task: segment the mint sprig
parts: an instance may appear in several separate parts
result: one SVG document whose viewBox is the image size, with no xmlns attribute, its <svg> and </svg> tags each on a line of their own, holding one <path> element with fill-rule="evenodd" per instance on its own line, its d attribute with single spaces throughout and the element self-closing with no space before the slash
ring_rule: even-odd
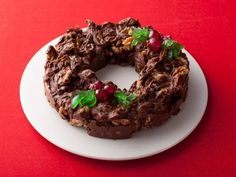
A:
<svg viewBox="0 0 236 177">
<path fill-rule="evenodd" d="M 162 46 L 163 49 L 167 49 L 168 50 L 167 57 L 169 60 L 173 60 L 174 59 L 181 54 L 181 50 L 183 49 L 183 46 L 179 43 L 178 42 L 171 39 L 167 39 L 163 41 Z"/>
<path fill-rule="evenodd" d="M 93 90 L 88 90 L 86 91 L 81 91 L 76 95 L 72 98 L 72 102 L 71 106 L 73 110 L 74 109 L 79 106 L 82 107 L 86 106 L 90 107 L 94 107 L 96 105 L 97 101 L 96 94 L 95 96 L 95 91 Z"/>
</svg>

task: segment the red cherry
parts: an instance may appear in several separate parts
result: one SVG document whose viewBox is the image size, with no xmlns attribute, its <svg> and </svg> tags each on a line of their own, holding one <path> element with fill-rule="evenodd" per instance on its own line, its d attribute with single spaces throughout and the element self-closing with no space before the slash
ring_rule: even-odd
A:
<svg viewBox="0 0 236 177">
<path fill-rule="evenodd" d="M 104 87 L 104 88 L 107 93 L 111 95 L 111 94 L 115 94 L 113 93 L 117 90 L 116 89 L 115 85 L 111 84 L 109 84 Z"/>
<path fill-rule="evenodd" d="M 100 81 L 96 81 L 93 85 L 92 88 L 96 90 L 100 90 L 104 88 L 104 83 Z"/>
<path fill-rule="evenodd" d="M 149 31 L 149 38 L 151 38 L 153 36 L 154 32 L 155 31 L 151 28 Z"/>
<path fill-rule="evenodd" d="M 109 99 L 108 94 L 105 90 L 99 90 L 96 92 L 96 96 L 99 101 L 102 102 L 108 101 L 108 97 Z"/>
<path fill-rule="evenodd" d="M 147 45 L 151 50 L 155 52 L 160 50 L 161 46 L 161 40 L 162 40 L 160 35 L 156 30 L 150 29 L 149 34 L 149 40 L 147 41 Z"/>
<path fill-rule="evenodd" d="M 157 39 L 153 37 L 151 38 L 147 41 L 147 45 L 151 50 L 155 52 L 160 50 L 161 48 L 161 44 L 160 40 Z"/>
<path fill-rule="evenodd" d="M 161 40 L 159 39 L 161 38 L 159 32 L 155 30 L 151 29 L 150 28 L 149 34 L 149 38 L 152 38 L 153 37 L 157 39 L 157 40 Z"/>
<path fill-rule="evenodd" d="M 160 34 L 156 31 L 155 30 L 152 37 L 159 41 L 161 40 Z"/>
</svg>

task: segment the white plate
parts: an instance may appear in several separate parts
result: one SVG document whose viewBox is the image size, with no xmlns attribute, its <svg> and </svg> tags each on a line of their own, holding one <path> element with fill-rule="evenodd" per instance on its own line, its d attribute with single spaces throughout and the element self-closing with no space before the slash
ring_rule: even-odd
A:
<svg viewBox="0 0 236 177">
<path fill-rule="evenodd" d="M 192 56 L 185 50 L 190 62 L 190 69 L 189 92 L 185 103 L 184 103 L 180 112 L 177 116 L 174 116 L 161 126 L 148 130 L 138 132 L 134 134 L 132 138 L 121 140 L 113 140 L 97 138 L 89 136 L 83 128 L 73 127 L 59 117 L 58 113 L 49 105 L 44 94 L 43 82 L 44 68 L 46 57 L 45 53 L 49 45 L 53 45 L 58 42 L 59 38 L 57 38 L 50 42 L 40 49 L 33 57 L 28 64 L 22 76 L 20 87 L 20 99 L 25 115 L 33 127 L 46 139 L 57 146 L 67 151 L 83 156 L 96 159 L 109 160 L 126 160 L 142 158 L 156 154 L 168 149 L 180 142 L 185 138 L 193 131 L 200 121 L 205 111 L 208 98 L 207 84 L 203 73 L 200 67 Z M 138 76 L 132 71 L 118 70 L 115 72 L 123 73 L 127 72 L 125 75 L 116 77 L 118 75 L 113 75 L 111 78 L 115 83 L 119 82 L 120 78 L 124 77 L 131 82 Z M 127 86 L 127 83 L 118 83 L 119 86 L 123 87 Z M 104 70 L 99 73 L 100 77 L 104 77 Z"/>
</svg>

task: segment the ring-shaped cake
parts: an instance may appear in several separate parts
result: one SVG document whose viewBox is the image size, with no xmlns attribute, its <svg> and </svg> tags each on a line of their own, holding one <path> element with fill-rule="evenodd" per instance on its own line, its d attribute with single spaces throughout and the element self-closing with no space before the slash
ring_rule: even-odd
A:
<svg viewBox="0 0 236 177">
<path fill-rule="evenodd" d="M 106 22 L 101 25 L 96 25 L 93 21 L 87 20 L 88 27 L 84 29 L 78 27 L 67 30 L 66 34 L 62 36 L 59 42 L 54 46 L 48 47 L 45 69 L 44 82 L 45 94 L 50 104 L 55 108 L 62 118 L 67 120 L 72 125 L 86 128 L 89 135 L 104 138 L 119 139 L 131 137 L 132 133 L 142 129 L 149 128 L 160 125 L 169 118 L 179 112 L 181 103 L 185 101 L 188 88 L 189 66 L 188 60 L 182 50 L 183 46 L 169 36 L 164 36 L 156 30 L 150 26 L 142 27 L 137 20 L 130 18 L 126 18 L 117 23 Z M 95 72 L 109 64 L 128 65 L 133 66 L 139 76 L 138 80 L 134 81 L 130 88 L 121 90 L 116 84 L 110 81 L 99 81 Z"/>
</svg>

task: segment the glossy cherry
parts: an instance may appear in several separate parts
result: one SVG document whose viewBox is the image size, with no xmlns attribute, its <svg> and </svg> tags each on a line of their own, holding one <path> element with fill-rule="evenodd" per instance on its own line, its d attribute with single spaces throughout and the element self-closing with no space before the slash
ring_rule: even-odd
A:
<svg viewBox="0 0 236 177">
<path fill-rule="evenodd" d="M 147 42 L 147 46 L 153 51 L 156 52 L 160 50 L 161 48 L 161 38 L 160 34 L 156 31 L 154 30 L 150 30 L 149 39 Z"/>
<path fill-rule="evenodd" d="M 153 51 L 155 52 L 160 50 L 161 48 L 161 42 L 155 38 L 150 38 L 147 42 L 147 46 Z"/>
<path fill-rule="evenodd" d="M 109 94 L 105 91 L 107 90 L 99 90 L 96 92 L 96 96 L 99 101 L 102 102 L 108 101 L 109 97 Z"/>
<path fill-rule="evenodd" d="M 96 90 L 100 90 L 104 88 L 104 83 L 100 81 L 96 81 L 92 86 L 92 88 Z"/>
<path fill-rule="evenodd" d="M 111 95 L 111 94 L 115 94 L 113 93 L 117 90 L 116 89 L 115 85 L 111 84 L 109 84 L 105 86 L 104 89 L 107 93 Z"/>
</svg>

